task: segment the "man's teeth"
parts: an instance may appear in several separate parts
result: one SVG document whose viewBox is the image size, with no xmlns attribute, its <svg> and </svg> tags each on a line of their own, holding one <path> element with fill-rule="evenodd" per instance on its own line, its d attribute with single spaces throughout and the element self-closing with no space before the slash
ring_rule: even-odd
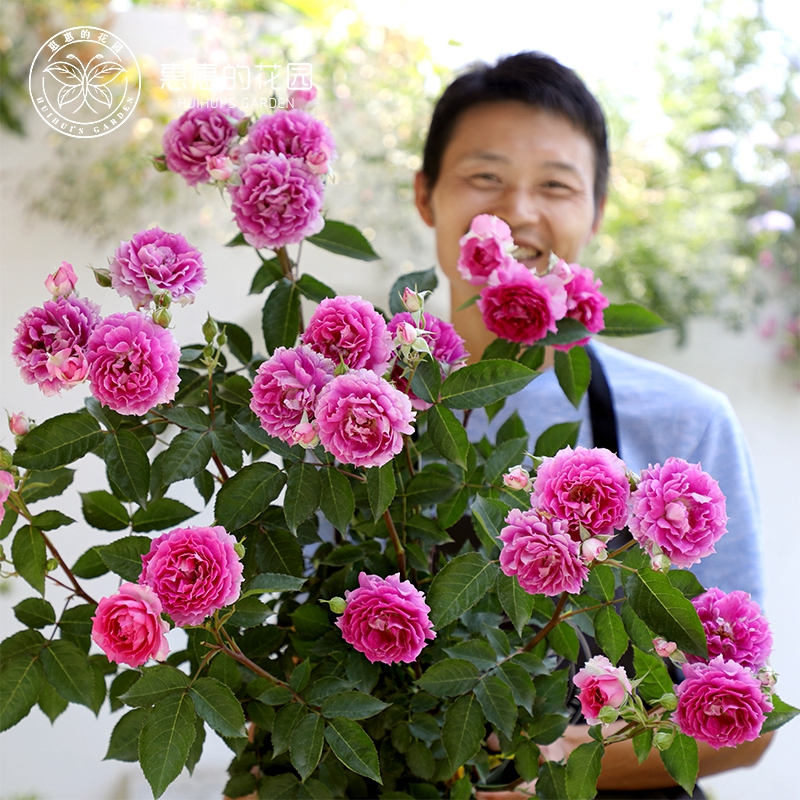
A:
<svg viewBox="0 0 800 800">
<path fill-rule="evenodd" d="M 541 255 L 541 251 L 528 247 L 518 247 L 512 252 L 512 256 L 517 260 L 533 259 L 537 258 Z"/>
</svg>

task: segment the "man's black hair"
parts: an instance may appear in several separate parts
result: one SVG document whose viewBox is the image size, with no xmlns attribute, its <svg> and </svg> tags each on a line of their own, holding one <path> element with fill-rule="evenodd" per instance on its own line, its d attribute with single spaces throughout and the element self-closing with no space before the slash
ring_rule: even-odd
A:
<svg viewBox="0 0 800 800">
<path fill-rule="evenodd" d="M 438 180 L 443 156 L 458 121 L 462 114 L 471 108 L 482 104 L 506 101 L 519 101 L 563 117 L 587 136 L 592 145 L 595 157 L 594 194 L 595 211 L 599 210 L 601 202 L 607 191 L 609 159 L 605 118 L 598 102 L 575 72 L 561 64 L 552 57 L 536 52 L 523 52 L 499 60 L 495 66 L 479 64 L 452 82 L 443 93 L 435 107 L 424 149 L 422 171 L 429 188 L 433 188 Z"/>
</svg>

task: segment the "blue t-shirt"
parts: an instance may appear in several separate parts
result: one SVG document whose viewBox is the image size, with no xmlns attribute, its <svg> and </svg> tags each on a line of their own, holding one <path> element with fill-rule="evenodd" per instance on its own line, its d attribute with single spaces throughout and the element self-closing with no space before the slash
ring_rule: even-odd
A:
<svg viewBox="0 0 800 800">
<path fill-rule="evenodd" d="M 691 569 L 706 588 L 715 586 L 726 592 L 737 589 L 749 592 L 753 599 L 761 604 L 763 589 L 760 527 L 757 492 L 747 445 L 732 406 L 724 394 L 673 370 L 594 341 L 593 348 L 604 369 L 612 393 L 617 420 L 621 457 L 634 473 L 673 456 L 698 464 L 717 481 L 726 497 L 729 530 L 716 544 L 716 551 Z M 553 370 L 548 370 L 519 393 L 507 399 L 504 409 L 488 426 L 484 410 L 478 408 L 469 421 L 470 438 L 477 442 L 486 432 L 492 440 L 498 428 L 513 411 L 518 411 L 531 438 L 531 449 L 540 434 L 555 423 L 581 420 L 578 446 L 593 447 L 587 396 L 576 410 L 560 388 Z"/>
</svg>

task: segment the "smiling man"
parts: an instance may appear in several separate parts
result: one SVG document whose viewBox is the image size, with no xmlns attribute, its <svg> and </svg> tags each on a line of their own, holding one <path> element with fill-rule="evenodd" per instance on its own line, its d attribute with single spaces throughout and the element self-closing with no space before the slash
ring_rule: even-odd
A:
<svg viewBox="0 0 800 800">
<path fill-rule="evenodd" d="M 532 270 L 545 271 L 551 252 L 573 264 L 601 225 L 609 168 L 605 119 L 598 103 L 577 75 L 551 58 L 537 53 L 521 53 L 502 60 L 492 67 L 480 66 L 459 77 L 447 88 L 434 109 L 421 171 L 416 177 L 416 205 L 424 221 L 435 230 L 438 260 L 450 282 L 453 321 L 475 362 L 493 339 L 476 304 L 458 310 L 476 291 L 458 272 L 459 241 L 477 214 L 493 214 L 509 224 L 519 258 Z M 717 479 L 728 501 L 728 533 L 695 572 L 706 587 L 717 586 L 726 591 L 744 589 L 760 600 L 761 574 L 757 500 L 747 447 L 729 401 L 723 395 L 686 376 L 603 345 L 591 345 L 592 383 L 580 409 L 574 410 L 561 391 L 551 369 L 507 402 L 504 410 L 490 425 L 482 412 L 474 413 L 469 430 L 473 440 L 494 432 L 513 410 L 521 415 L 533 442 L 550 425 L 572 419 L 582 421 L 578 445 L 607 447 L 616 452 L 636 471 L 674 456 L 698 463 Z M 599 787 L 608 798 L 686 798 L 665 771 L 655 751 L 640 767 L 629 741 L 607 747 Z M 756 763 L 770 739 L 768 735 L 752 743 L 718 751 L 700 744 L 700 776 Z M 571 725 L 563 738 L 547 749 L 549 757 L 560 759 L 589 738 L 586 725 Z M 521 797 L 519 793 L 499 792 L 480 795 L 493 800 Z"/>
</svg>

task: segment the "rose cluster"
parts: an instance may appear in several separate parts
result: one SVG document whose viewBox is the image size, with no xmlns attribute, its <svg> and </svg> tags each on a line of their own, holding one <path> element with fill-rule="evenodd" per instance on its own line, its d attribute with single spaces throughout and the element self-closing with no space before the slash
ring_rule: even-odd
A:
<svg viewBox="0 0 800 800">
<path fill-rule="evenodd" d="M 163 142 L 165 167 L 182 175 L 190 185 L 212 181 L 224 183 L 230 195 L 234 218 L 246 241 L 255 248 L 277 249 L 319 232 L 324 224 L 321 212 L 324 190 L 323 179 L 336 155 L 333 138 L 327 126 L 299 107 L 306 104 L 307 98 L 297 96 L 297 108 L 282 109 L 260 117 L 248 127 L 241 111 L 231 106 L 226 109 L 190 108 L 166 127 Z"/>
<path fill-rule="evenodd" d="M 490 215 L 482 214 L 473 219 L 468 232 L 460 240 L 460 253 L 457 266 L 462 277 L 474 285 L 483 287 L 477 302 L 488 330 L 503 338 L 526 345 L 532 345 L 557 330 L 557 321 L 566 318 L 577 319 L 591 333 L 597 333 L 604 328 L 603 311 L 610 303 L 600 290 L 602 283 L 595 278 L 591 270 L 562 260 L 555 260 L 544 275 L 535 274 L 514 257 L 515 247 L 510 228 L 504 221 Z M 558 346 L 562 350 L 588 343 L 588 336 L 580 341 Z"/>
<path fill-rule="evenodd" d="M 165 635 L 170 626 L 160 615 L 165 611 L 178 626 L 197 626 L 216 611 L 234 602 L 239 597 L 243 570 L 235 538 L 220 526 L 175 529 L 152 540 L 149 552 L 142 556 L 142 571 L 137 584 L 125 583 L 117 593 L 100 601 L 93 619 L 92 638 L 111 661 L 134 667 L 142 665 L 151 658 L 163 661 L 169 650 Z"/>
</svg>

